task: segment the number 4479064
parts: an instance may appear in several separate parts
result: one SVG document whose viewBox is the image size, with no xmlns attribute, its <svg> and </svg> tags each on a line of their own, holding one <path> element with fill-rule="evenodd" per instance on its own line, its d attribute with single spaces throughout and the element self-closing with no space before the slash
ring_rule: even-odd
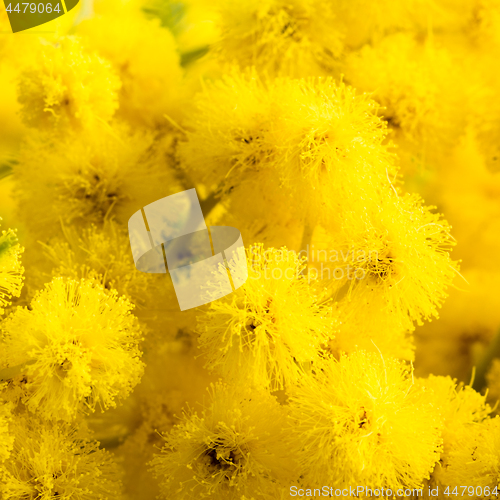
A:
<svg viewBox="0 0 500 500">
<path fill-rule="evenodd" d="M 450 486 L 445 488 L 444 495 L 448 496 L 452 495 L 457 496 L 466 496 L 473 497 L 471 496 L 482 497 L 489 497 L 498 495 L 498 487 L 496 486 L 493 488 L 486 486 L 484 488 L 480 486 L 475 487 L 473 486 L 456 486 L 452 491 Z M 458 490 L 461 489 L 461 491 Z"/>
<path fill-rule="evenodd" d="M 51 4 L 45 4 L 41 3 L 37 5 L 38 4 L 32 3 L 17 3 L 13 9 L 10 3 L 5 10 L 10 13 L 12 12 L 23 13 L 29 13 L 33 14 L 37 12 L 40 13 L 50 13 L 54 12 L 61 13 L 60 7 L 60 3 L 57 3 L 53 9 Z M 25 9 L 23 11 L 21 6 Z"/>
</svg>

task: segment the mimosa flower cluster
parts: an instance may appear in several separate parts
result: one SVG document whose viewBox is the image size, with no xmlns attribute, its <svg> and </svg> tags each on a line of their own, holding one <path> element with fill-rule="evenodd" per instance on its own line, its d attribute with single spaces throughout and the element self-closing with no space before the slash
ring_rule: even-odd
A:
<svg viewBox="0 0 500 500">
<path fill-rule="evenodd" d="M 380 2 L 336 0 L 211 0 L 82 0 L 80 8 L 49 23 L 55 34 L 0 35 L 0 297 L 0 499 L 5 500 L 144 500 L 159 499 L 278 500 L 325 485 L 335 491 L 392 491 L 438 491 L 441 499 L 456 487 L 474 487 L 472 498 L 483 498 L 500 483 L 500 423 L 495 404 L 500 395 L 500 162 L 500 69 L 500 2 L 496 0 L 384 0 Z M 127 220 L 141 208 L 161 198 L 196 187 L 207 224 L 238 227 L 246 246 L 228 265 L 233 276 L 246 260 L 249 278 L 235 292 L 203 306 L 180 312 L 170 276 L 141 273 L 135 268 L 128 237 Z M 9 28 L 5 13 L 0 13 L 0 32 Z M 219 280 L 216 276 L 203 285 L 210 291 Z"/>
</svg>

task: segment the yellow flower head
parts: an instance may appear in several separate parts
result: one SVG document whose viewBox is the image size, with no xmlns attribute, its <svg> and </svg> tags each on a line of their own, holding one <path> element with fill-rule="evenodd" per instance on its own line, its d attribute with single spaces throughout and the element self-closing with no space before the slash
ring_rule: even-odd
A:
<svg viewBox="0 0 500 500">
<path fill-rule="evenodd" d="M 106 408 L 116 406 L 116 401 L 127 397 L 142 376 L 143 365 L 138 344 L 141 339 L 136 319 L 130 312 L 133 305 L 123 297 L 118 298 L 115 290 L 107 291 L 100 284 L 84 279 L 79 281 L 56 278 L 36 295 L 29 307 L 19 308 L 2 323 L 2 347 L 0 353 L 0 364 L 5 367 L 18 367 L 21 374 L 11 379 L 6 391 L 6 397 L 23 403 L 31 410 L 47 418 L 70 420 L 76 417 L 79 411 L 86 413 L 93 411 L 95 407 Z"/>
<path fill-rule="evenodd" d="M 430 40 L 425 43 L 419 43 L 413 33 L 398 33 L 387 36 L 373 45 L 365 45 L 361 50 L 351 53 L 345 60 L 345 74 L 351 84 L 362 92 L 373 92 L 373 98 L 383 106 L 380 111 L 396 134 L 396 140 L 413 141 L 413 147 L 418 147 L 421 153 L 425 150 L 427 155 L 434 154 L 434 150 L 454 143 L 458 134 L 464 130 L 467 114 L 467 102 L 464 98 L 464 90 L 460 84 L 463 80 L 459 75 L 451 53 Z M 404 144 L 408 148 L 412 143 Z"/>
<path fill-rule="evenodd" d="M 272 396 L 260 390 L 250 390 L 244 386 L 234 387 L 218 384 L 212 387 L 210 405 L 200 415 L 193 413 L 184 417 L 165 438 L 166 443 L 161 453 L 151 463 L 155 475 L 161 479 L 162 498 L 171 499 L 207 498 L 225 500 L 246 496 L 270 499 L 279 498 L 280 491 L 289 485 L 296 473 L 294 462 L 284 441 L 287 428 L 286 411 Z"/>
<path fill-rule="evenodd" d="M 234 73 L 208 86 L 196 99 L 196 110 L 188 124 L 187 141 L 179 144 L 179 153 L 185 167 L 203 182 L 222 186 L 226 191 L 256 179 L 270 194 L 282 190 L 289 198 L 288 210 L 300 218 L 308 215 L 317 221 L 341 218 L 340 212 L 348 209 L 362 198 L 366 202 L 377 204 L 382 192 L 390 189 L 388 178 L 393 179 L 396 174 L 393 156 L 384 142 L 386 135 L 386 123 L 376 115 L 377 105 L 365 95 L 356 96 L 353 89 L 330 78 L 300 79 L 281 78 L 270 81 L 260 80 L 252 71 L 241 75 Z"/>
<path fill-rule="evenodd" d="M 4 313 L 5 307 L 9 305 L 13 296 L 18 297 L 20 296 L 24 278 L 24 269 L 21 264 L 20 255 L 25 249 L 19 245 L 15 230 L 3 230 L 0 234 L 0 315 Z"/>
<path fill-rule="evenodd" d="M 178 119 L 182 107 L 178 101 L 180 93 L 183 74 L 174 36 L 166 29 L 161 27 L 158 19 L 147 19 L 138 11 L 128 9 L 120 9 L 120 14 L 116 11 L 84 21 L 78 26 L 77 31 L 84 38 L 87 45 L 109 61 L 119 75 L 123 85 L 121 90 L 119 116 L 128 120 L 135 125 L 159 126 L 167 124 L 166 114 Z"/>
<path fill-rule="evenodd" d="M 329 1 L 297 0 L 288 1 L 278 0 L 265 0 L 257 3 L 247 0 L 236 2 L 229 0 L 217 0 L 213 6 L 219 15 L 217 22 L 220 33 L 220 40 L 214 44 L 214 50 L 224 60 L 238 63 L 242 68 L 253 66 L 272 75 L 283 74 L 294 76 L 320 75 L 330 73 L 343 49 L 342 36 L 335 22 L 335 9 Z"/>
<path fill-rule="evenodd" d="M 38 55 L 35 62 L 21 73 L 19 83 L 19 100 L 22 105 L 22 115 L 26 124 L 42 129 L 55 126 L 66 134 L 69 128 L 91 127 L 100 121 L 109 121 L 118 107 L 118 91 L 120 87 L 120 81 L 106 61 L 84 49 L 79 39 L 75 37 L 64 37 L 55 44 L 46 42 L 40 43 Z"/>
<path fill-rule="evenodd" d="M 329 359 L 316 365 L 314 376 L 304 378 L 299 385 L 290 391 L 290 415 L 292 420 L 290 442 L 301 464 L 305 482 L 312 485 L 325 484 L 337 487 L 359 485 L 390 488 L 394 491 L 399 488 L 418 488 L 429 475 L 439 458 L 441 421 L 440 415 L 428 401 L 425 393 L 414 383 L 409 367 L 402 362 L 375 353 L 359 352 L 341 356 L 340 360 Z"/>
<path fill-rule="evenodd" d="M 209 309 L 199 316 L 199 346 L 206 357 L 207 367 L 216 369 L 231 381 L 245 380 L 258 386 L 269 386 L 273 388 L 281 388 L 300 379 L 304 372 L 304 366 L 316 358 L 322 346 L 330 336 L 332 323 L 329 308 L 320 304 L 321 299 L 310 287 L 305 277 L 301 275 L 304 265 L 295 252 L 285 249 L 264 248 L 260 243 L 249 248 L 247 260 L 249 276 L 246 282 L 231 295 L 211 303 Z"/>
<path fill-rule="evenodd" d="M 61 222 L 81 228 L 91 223 L 101 226 L 105 217 L 114 215 L 118 223 L 126 225 L 132 214 L 147 204 L 180 190 L 168 163 L 167 154 L 171 146 L 162 140 L 157 140 L 151 131 L 130 131 L 127 125 L 115 123 L 113 127 L 98 127 L 81 134 L 66 134 L 61 138 L 43 133 L 29 134 L 14 172 L 19 206 L 19 214 L 34 237 L 46 241 L 53 235 L 61 234 Z"/>
<path fill-rule="evenodd" d="M 457 264 L 450 259 L 449 252 L 454 242 L 449 232 L 450 226 L 440 215 L 432 212 L 433 207 L 424 206 L 419 196 L 409 194 L 398 196 L 394 193 L 380 205 L 367 213 L 353 211 L 346 214 L 342 231 L 332 236 L 334 248 L 345 249 L 345 254 L 349 256 L 347 260 L 352 267 L 351 275 L 356 277 L 348 283 L 349 291 L 343 300 L 350 303 L 352 312 L 363 315 L 366 304 L 376 302 L 387 317 L 391 316 L 400 326 L 401 331 L 414 330 L 414 321 L 421 325 L 423 320 L 438 316 L 438 309 L 447 295 L 446 291 L 457 272 Z"/>
<path fill-rule="evenodd" d="M 17 415 L 13 425 L 14 446 L 10 459 L 0 466 L 0 495 L 3 500 L 34 500 L 38 499 L 83 500 L 107 500 L 122 499 L 121 471 L 114 462 L 110 453 L 99 448 L 99 443 L 90 439 L 84 430 L 79 430 L 67 424 L 43 421 L 33 416 Z"/>
</svg>

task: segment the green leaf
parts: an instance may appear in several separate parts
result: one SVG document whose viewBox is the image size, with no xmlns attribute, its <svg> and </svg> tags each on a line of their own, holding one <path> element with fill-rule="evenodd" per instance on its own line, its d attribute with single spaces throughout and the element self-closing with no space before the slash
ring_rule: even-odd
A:
<svg viewBox="0 0 500 500">
<path fill-rule="evenodd" d="M 205 55 L 209 51 L 209 47 L 205 46 L 195 50 L 185 53 L 181 55 L 181 64 L 184 68 L 185 67 L 199 59 Z"/>
<path fill-rule="evenodd" d="M 185 14 L 185 6 L 182 2 L 168 1 L 159 2 L 157 1 L 151 3 L 149 7 L 144 7 L 143 11 L 147 16 L 159 18 L 162 26 L 168 28 L 175 35 L 177 35 L 181 29 L 181 22 Z"/>
<path fill-rule="evenodd" d="M 0 164 L 0 180 L 11 175 L 13 170 L 12 164 L 10 163 L 3 163 L 5 164 Z"/>
</svg>

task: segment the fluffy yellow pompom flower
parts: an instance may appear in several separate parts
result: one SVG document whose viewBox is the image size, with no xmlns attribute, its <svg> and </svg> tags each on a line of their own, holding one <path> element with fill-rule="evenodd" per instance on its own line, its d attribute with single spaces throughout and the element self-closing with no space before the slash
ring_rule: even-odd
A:
<svg viewBox="0 0 500 500">
<path fill-rule="evenodd" d="M 24 221 L 32 236 L 47 242 L 51 235 L 61 235 L 61 222 L 81 228 L 91 223 L 101 226 L 106 216 L 114 215 L 118 223 L 125 225 L 133 213 L 150 203 L 179 190 L 166 156 L 170 146 L 163 140 L 157 141 L 152 132 L 144 131 L 131 131 L 125 124 L 115 123 L 113 127 L 96 127 L 84 133 L 75 134 L 67 133 L 60 137 L 43 133 L 29 134 L 14 171 L 16 195 L 19 202 L 19 217 Z"/>
<path fill-rule="evenodd" d="M 427 156 L 434 154 L 446 145 L 452 145 L 465 126 L 467 113 L 464 91 L 459 85 L 462 81 L 451 53 L 430 40 L 423 44 L 418 42 L 413 33 L 398 33 L 386 37 L 376 44 L 364 46 L 360 51 L 351 53 L 345 60 L 345 75 L 351 85 L 364 92 L 373 92 L 373 98 L 383 106 L 381 113 L 394 131 L 397 142 L 406 141 L 400 151 L 402 155 L 406 154 L 409 146 L 419 149 L 419 153 L 425 152 Z"/>
<path fill-rule="evenodd" d="M 424 206 L 419 196 L 409 194 L 398 196 L 394 194 L 377 207 L 373 207 L 366 215 L 353 211 L 345 214 L 342 232 L 332 236 L 334 248 L 344 249 L 353 268 L 352 274 L 357 278 L 350 281 L 348 294 L 343 300 L 348 302 L 355 320 L 357 314 L 363 315 L 365 305 L 374 302 L 380 305 L 382 313 L 398 322 L 402 331 L 414 329 L 414 321 L 421 325 L 423 320 L 438 316 L 438 309 L 447 295 L 446 291 L 457 272 L 457 264 L 450 259 L 449 251 L 454 243 L 449 233 L 450 227 L 441 215 L 431 212 L 432 207 Z"/>
<path fill-rule="evenodd" d="M 0 495 L 3 500 L 71 500 L 113 500 L 122 498 L 121 471 L 114 462 L 110 453 L 99 448 L 99 443 L 90 439 L 83 429 L 79 431 L 67 424 L 44 421 L 32 416 L 17 415 L 13 425 L 14 447 L 10 459 L 0 466 Z"/>
<path fill-rule="evenodd" d="M 18 366 L 21 374 L 11 379 L 4 397 L 23 402 L 30 410 L 48 418 L 71 420 L 76 417 L 78 412 L 89 413 L 97 406 L 101 408 L 116 407 L 116 401 L 127 397 L 140 380 L 143 372 L 143 364 L 140 360 L 141 352 L 138 347 L 141 336 L 135 317 L 130 313 L 133 305 L 123 297 L 118 298 L 115 290 L 107 291 L 100 285 L 89 280 L 79 281 L 56 278 L 37 294 L 29 307 L 19 308 L 1 324 L 2 338 L 0 356 L 0 365 L 6 367 Z"/>
<path fill-rule="evenodd" d="M 209 309 L 199 315 L 199 346 L 206 357 L 208 368 L 217 370 L 230 381 L 245 381 L 258 386 L 268 386 L 274 389 L 281 388 L 302 378 L 306 364 L 316 359 L 322 346 L 330 337 L 332 324 L 329 307 L 320 304 L 321 297 L 315 294 L 302 272 L 305 263 L 292 250 L 270 248 L 265 250 L 261 244 L 250 247 L 247 259 L 249 275 L 247 281 L 231 295 L 211 303 Z"/>
<path fill-rule="evenodd" d="M 10 229 L 4 230 L 0 233 L 0 315 L 4 313 L 4 308 L 10 304 L 13 296 L 18 297 L 20 296 L 24 278 L 24 269 L 21 264 L 20 256 L 24 249 L 18 242 L 16 232 Z"/>
<path fill-rule="evenodd" d="M 119 79 L 106 61 L 94 54 L 87 52 L 77 37 L 64 37 L 56 43 L 41 42 L 36 60 L 21 73 L 19 84 L 19 100 L 22 105 L 22 115 L 26 124 L 40 128 L 55 126 L 66 133 L 68 127 L 72 128 L 91 127 L 100 121 L 109 121 L 118 107 L 118 91 L 120 87 Z"/>
<path fill-rule="evenodd" d="M 358 204 L 360 198 L 375 204 L 384 190 L 390 189 L 388 178 L 393 179 L 396 174 L 393 157 L 384 141 L 386 137 L 386 123 L 376 115 L 377 105 L 365 95 L 356 96 L 353 89 L 330 78 L 300 79 L 281 78 L 270 81 L 261 80 L 252 71 L 245 74 L 234 73 L 210 85 L 196 99 L 196 111 L 188 122 L 187 141 L 179 144 L 179 153 L 185 167 L 202 181 L 229 190 L 234 186 L 261 179 L 262 189 L 273 191 L 282 190 L 291 198 L 287 209 L 301 219 L 308 215 L 318 221 L 340 218 L 340 212 Z M 274 180 L 268 173 L 274 172 Z"/>
<path fill-rule="evenodd" d="M 120 77 L 123 84 L 120 96 L 120 106 L 119 115 L 134 124 L 153 126 L 168 124 L 165 114 L 179 119 L 182 107 L 179 102 L 183 74 L 175 40 L 170 31 L 161 27 L 158 19 L 147 19 L 139 12 L 122 9 L 120 13 L 114 11 L 110 14 L 92 18 L 81 23 L 76 30 L 84 37 L 88 46 L 110 61 Z"/>
<path fill-rule="evenodd" d="M 0 464 L 8 458 L 13 448 L 14 437 L 11 430 L 12 412 L 13 407 L 12 403 L 0 400 Z M 1 472 L 0 475 L 1 478 Z"/>
<path fill-rule="evenodd" d="M 220 39 L 215 43 L 213 48 L 223 60 L 238 63 L 242 68 L 253 66 L 272 75 L 283 73 L 292 76 L 315 76 L 330 73 L 342 51 L 342 36 L 335 24 L 335 10 L 332 4 L 326 0 L 294 0 L 290 1 L 276 0 L 265 0 L 257 3 L 247 0 L 236 2 L 229 0 L 216 0 L 212 6 L 219 15 L 216 23 L 220 31 Z"/>
<path fill-rule="evenodd" d="M 359 352 L 341 356 L 339 361 L 328 359 L 316 366 L 314 376 L 304 378 L 299 385 L 291 390 L 289 400 L 292 423 L 289 437 L 292 453 L 296 453 L 304 476 L 304 483 L 313 486 L 324 484 L 339 488 L 360 485 L 376 488 L 383 487 L 395 490 L 399 488 L 418 488 L 429 475 L 439 458 L 441 421 L 440 415 L 427 400 L 426 395 L 414 382 L 407 365 L 402 362 L 373 353 Z"/>
<path fill-rule="evenodd" d="M 246 496 L 250 498 L 274 499 L 279 497 L 281 490 L 288 486 L 297 473 L 294 462 L 284 441 L 287 430 L 286 411 L 272 396 L 262 391 L 249 390 L 243 386 L 233 387 L 217 384 L 211 391 L 211 403 L 201 415 L 195 413 L 186 416 L 165 438 L 166 442 L 161 455 L 157 455 L 151 463 L 154 473 L 161 481 L 162 499 L 179 499 L 206 498 L 221 500 L 229 500 Z"/>
</svg>

